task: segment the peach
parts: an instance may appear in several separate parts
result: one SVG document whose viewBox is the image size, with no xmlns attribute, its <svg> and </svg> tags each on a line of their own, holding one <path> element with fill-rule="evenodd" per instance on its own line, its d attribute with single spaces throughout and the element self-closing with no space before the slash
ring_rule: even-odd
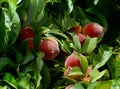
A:
<svg viewBox="0 0 120 89">
<path fill-rule="evenodd" d="M 19 37 L 20 35 L 20 39 L 24 40 L 30 38 L 34 38 L 34 33 L 31 27 L 28 26 L 20 30 Z"/>
<path fill-rule="evenodd" d="M 86 36 L 80 33 L 77 35 L 79 42 L 80 40 L 81 45 L 83 45 L 86 39 Z"/>
<path fill-rule="evenodd" d="M 95 22 L 93 22 L 86 24 L 83 28 L 83 33 L 85 36 L 89 35 L 87 36 L 94 37 L 103 37 L 104 33 L 104 29 L 103 26 L 102 26 L 99 24 Z"/>
<path fill-rule="evenodd" d="M 75 27 L 72 27 L 70 30 L 76 34 L 79 34 L 81 31 L 82 27 L 79 25 Z"/>
<path fill-rule="evenodd" d="M 79 59 L 78 55 L 77 57 L 77 52 L 74 51 L 71 55 L 69 55 L 65 61 L 65 66 L 66 68 L 70 66 L 70 67 L 81 66 Z"/>
<path fill-rule="evenodd" d="M 64 72 L 64 76 L 67 76 L 72 69 L 72 67 L 68 66 L 66 70 Z"/>
<path fill-rule="evenodd" d="M 56 57 L 60 52 L 59 46 L 57 41 L 53 38 L 49 38 L 42 40 L 39 44 L 38 50 L 44 52 L 45 56 L 44 57 L 45 60 L 50 60 Z"/>
</svg>

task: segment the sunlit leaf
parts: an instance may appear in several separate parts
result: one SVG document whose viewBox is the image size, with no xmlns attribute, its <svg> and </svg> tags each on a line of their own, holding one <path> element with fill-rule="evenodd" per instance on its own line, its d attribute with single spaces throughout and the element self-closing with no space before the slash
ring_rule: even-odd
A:
<svg viewBox="0 0 120 89">
<path fill-rule="evenodd" d="M 112 52 L 111 48 L 110 48 L 107 46 L 106 45 L 102 45 L 100 48 L 98 53 L 95 59 L 93 59 L 93 65 L 95 66 L 94 69 L 97 69 L 103 66 L 104 64 L 105 66 L 105 64 L 110 58 L 112 54 Z"/>
<path fill-rule="evenodd" d="M 12 74 L 8 73 L 6 73 L 3 78 L 3 82 L 4 81 L 14 88 L 17 89 L 18 89 L 17 86 L 17 82 Z"/>
<path fill-rule="evenodd" d="M 94 82 L 98 80 L 102 77 L 104 76 L 105 72 L 107 72 L 107 70 L 104 70 L 100 72 L 98 70 L 94 69 L 90 72 L 90 76 L 91 82 Z"/>
<path fill-rule="evenodd" d="M 114 59 L 115 63 L 115 70 L 114 74 L 115 78 L 119 78 L 120 76 L 120 72 L 119 74 L 120 68 L 120 64 L 119 66 L 120 62 L 120 57 L 118 56 L 117 55 L 115 61 Z"/>
<path fill-rule="evenodd" d="M 96 89 L 104 89 L 102 88 L 107 89 L 111 89 L 111 86 L 112 82 L 110 81 L 102 81 L 104 82 L 100 82 L 93 88 Z"/>
<path fill-rule="evenodd" d="M 79 83 L 75 83 L 77 84 L 73 85 L 72 89 L 86 89 Z"/>
<path fill-rule="evenodd" d="M 96 48 L 97 44 L 97 38 L 96 37 L 94 38 L 87 37 L 85 43 L 84 42 L 82 49 L 81 47 L 81 52 L 86 53 L 90 53 L 91 52 Z"/>
</svg>

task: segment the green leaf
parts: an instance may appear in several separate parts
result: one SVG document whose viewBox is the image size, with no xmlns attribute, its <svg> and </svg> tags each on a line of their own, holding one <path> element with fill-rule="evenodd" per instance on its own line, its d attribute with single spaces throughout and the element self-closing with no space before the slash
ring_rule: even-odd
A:
<svg viewBox="0 0 120 89">
<path fill-rule="evenodd" d="M 95 87 L 94 89 L 111 89 L 112 82 L 110 81 L 102 81 L 104 82 L 99 82 Z"/>
<path fill-rule="evenodd" d="M 74 19 L 75 17 L 77 21 L 83 26 L 90 22 L 90 21 L 87 17 L 83 10 L 83 9 L 78 6 L 74 6 L 73 12 L 72 13 L 74 17 Z"/>
<path fill-rule="evenodd" d="M 95 59 L 93 59 L 93 65 L 95 66 L 94 69 L 97 69 L 101 67 L 106 64 L 106 63 L 110 58 L 112 54 L 112 49 L 106 45 L 101 45 L 99 49 L 99 51 Z"/>
<path fill-rule="evenodd" d="M 67 76 L 76 75 L 81 75 L 79 76 L 84 75 L 81 70 L 80 67 L 73 67 Z"/>
<path fill-rule="evenodd" d="M 43 18 L 44 14 L 44 9 L 46 5 L 45 0 L 37 0 L 33 1 L 35 0 L 30 0 L 30 6 L 28 10 L 28 16 L 27 20 L 26 25 L 30 25 L 33 21 L 33 23 L 37 23 Z M 38 8 L 39 8 L 39 9 L 38 10 Z"/>
<path fill-rule="evenodd" d="M 17 86 L 17 82 L 12 74 L 8 73 L 5 73 L 4 78 L 3 76 L 3 81 L 4 81 L 11 86 L 16 89 L 18 89 Z"/>
<path fill-rule="evenodd" d="M 120 78 L 120 71 L 119 73 L 120 69 L 120 57 L 118 56 L 117 55 L 115 61 L 114 59 L 115 63 L 114 66 L 115 64 L 115 70 L 114 75 L 116 79 L 119 78 Z"/>
<path fill-rule="evenodd" d="M 30 4 L 30 0 L 22 0 L 21 1 L 17 6 L 17 10 L 24 10 L 28 8 Z M 19 14 L 20 14 L 20 13 L 19 12 Z M 20 0 L 19 0 L 19 1 L 20 1 Z"/>
<path fill-rule="evenodd" d="M 24 59 L 24 54 L 22 52 L 18 51 L 16 51 L 16 57 L 17 61 L 16 59 L 17 64 L 21 64 Z"/>
<path fill-rule="evenodd" d="M 30 3 L 29 8 L 27 12 L 28 13 L 27 20 L 25 24 L 25 26 L 30 25 L 32 22 L 35 16 L 35 7 L 33 3 L 32 2 L 32 1 L 35 2 L 32 0 L 30 0 Z"/>
<path fill-rule="evenodd" d="M 71 35 L 73 39 L 73 44 L 74 42 L 73 46 L 74 50 L 77 50 L 75 51 L 80 52 L 81 48 L 81 45 L 79 40 L 78 39 L 77 35 L 73 33 L 71 33 Z"/>
<path fill-rule="evenodd" d="M 30 78 L 34 81 L 34 85 L 36 86 L 37 89 L 40 85 L 41 83 L 42 76 L 41 76 L 39 71 L 31 71 L 29 72 L 32 77 Z"/>
<path fill-rule="evenodd" d="M 26 64 L 35 58 L 34 54 L 31 52 L 33 51 L 27 50 L 26 54 L 25 54 L 23 62 L 20 64 L 25 65 Z"/>
<path fill-rule="evenodd" d="M 87 70 L 88 66 L 88 61 L 86 57 L 84 55 L 80 54 L 81 55 L 76 55 L 79 57 L 80 65 L 81 63 L 82 72 L 85 74 Z"/>
<path fill-rule="evenodd" d="M 68 8 L 68 12 L 71 13 L 73 9 L 73 4 L 72 0 L 67 0 Z"/>
<path fill-rule="evenodd" d="M 84 53 L 90 53 L 91 52 L 96 48 L 97 44 L 97 38 L 91 38 L 87 36 L 86 39 L 85 44 L 84 42 L 82 49 L 81 47 L 81 52 Z"/>
<path fill-rule="evenodd" d="M 42 78 L 40 74 L 41 73 L 38 73 L 34 75 L 34 79 L 36 80 L 36 87 L 37 89 L 40 85 L 41 80 Z"/>
<path fill-rule="evenodd" d="M 111 89 L 119 89 L 120 87 L 120 78 L 117 79 L 113 80 L 112 79 L 112 84 Z"/>
<path fill-rule="evenodd" d="M 32 76 L 28 73 L 27 74 L 21 73 L 19 73 L 19 76 L 17 80 L 18 88 L 21 89 L 35 89 L 35 83 L 34 85 L 32 81 L 30 81 L 30 80 Z"/>
<path fill-rule="evenodd" d="M 100 79 L 100 78 L 104 76 L 104 75 L 107 71 L 108 70 L 104 70 L 100 72 L 96 69 L 94 69 L 90 72 L 90 76 L 91 82 L 94 82 Z"/>
<path fill-rule="evenodd" d="M 90 83 L 90 85 L 86 88 L 89 89 L 94 89 L 94 87 L 100 82 L 92 82 L 94 83 Z"/>
<path fill-rule="evenodd" d="M 37 68 L 39 72 L 42 70 L 43 64 L 44 64 L 42 58 L 43 60 L 44 54 L 43 52 L 38 52 L 37 55 L 36 64 L 37 62 Z"/>
<path fill-rule="evenodd" d="M 61 49 L 65 52 L 69 54 L 73 53 L 72 52 L 72 51 L 69 46 L 69 42 L 68 42 L 65 40 L 61 40 L 59 41 L 60 43 Z"/>
<path fill-rule="evenodd" d="M 0 4 L 4 2 L 7 2 L 8 3 L 10 8 L 8 8 L 11 12 L 11 14 L 16 11 L 17 5 L 17 0 L 1 0 L 0 3 Z"/>
<path fill-rule="evenodd" d="M 9 89 L 7 86 L 7 85 L 3 86 L 0 86 L 0 89 Z"/>
<path fill-rule="evenodd" d="M 58 29 L 55 29 L 48 32 L 49 33 L 55 35 L 56 38 L 60 39 L 64 38 L 62 39 L 67 39 L 69 37 L 67 35 L 62 32 L 57 30 Z"/>
<path fill-rule="evenodd" d="M 64 32 L 68 30 L 72 27 L 75 27 L 77 24 L 76 20 L 74 19 L 76 18 L 71 18 L 70 15 L 65 15 L 64 17 L 62 13 L 62 16 L 61 14 L 58 15 L 58 19 L 56 19 L 56 21 L 57 25 L 61 27 L 60 31 L 61 30 Z"/>
<path fill-rule="evenodd" d="M 4 46 L 5 48 L 6 43 L 7 45 L 6 38 L 7 34 L 6 30 L 7 32 L 5 25 L 5 20 L 4 9 L 0 8 L 0 18 L 1 16 L 0 21 L 0 40 L 1 38 L 0 44 L 0 48 L 1 50 Z"/>
<path fill-rule="evenodd" d="M 15 43 L 18 37 L 20 29 L 20 20 L 18 15 L 17 12 L 14 12 L 13 15 L 13 17 L 11 21 L 12 23 L 10 28 L 12 29 L 9 31 L 8 32 L 8 44 L 11 45 Z"/>
<path fill-rule="evenodd" d="M 35 20 L 34 18 L 35 23 L 40 21 L 44 15 L 44 9 L 46 5 L 45 0 L 37 0 L 33 3 L 35 3 L 35 8 L 36 12 L 35 10 L 36 14 Z M 38 8 L 40 9 L 37 9 Z"/>
<path fill-rule="evenodd" d="M 110 73 L 113 80 L 115 77 L 115 64 L 116 60 L 115 62 L 116 56 L 117 55 L 111 55 L 111 56 L 107 63 L 109 70 Z"/>
<path fill-rule="evenodd" d="M 10 45 L 14 43 L 15 43 L 16 40 L 18 36 L 20 27 L 20 20 L 18 14 L 16 12 L 17 3 L 16 2 L 18 1 L 14 0 L 2 0 L 0 3 L 7 2 L 8 3 L 10 8 L 0 8 L 2 11 L 0 11 L 2 13 L 0 14 L 2 18 L 0 22 L 1 22 L 1 27 L 0 28 L 1 29 L 0 32 L 1 30 L 0 34 L 1 32 L 0 36 L 1 34 L 0 40 L 1 38 L 1 43 L 0 43 L 3 48 L 4 48 L 8 45 Z"/>
<path fill-rule="evenodd" d="M 44 87 L 44 89 L 47 89 L 51 82 L 51 75 L 49 70 L 46 64 L 45 63 L 41 72 L 42 78 L 41 82 Z"/>
<path fill-rule="evenodd" d="M 10 66 L 8 67 L 14 68 L 15 66 L 15 65 L 9 58 L 5 57 L 1 57 L 0 60 L 0 73 L 4 68 L 5 67 L 8 65 Z"/>
<path fill-rule="evenodd" d="M 71 89 L 86 89 L 79 83 L 76 83 L 76 85 L 75 83 Z"/>
</svg>

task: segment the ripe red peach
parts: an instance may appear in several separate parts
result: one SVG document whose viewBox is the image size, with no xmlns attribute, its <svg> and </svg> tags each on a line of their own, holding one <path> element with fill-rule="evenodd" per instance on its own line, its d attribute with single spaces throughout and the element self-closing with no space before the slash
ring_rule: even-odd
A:
<svg viewBox="0 0 120 89">
<path fill-rule="evenodd" d="M 20 35 L 20 39 L 24 40 L 30 38 L 34 38 L 34 33 L 31 27 L 28 26 L 20 30 L 19 37 Z"/>
<path fill-rule="evenodd" d="M 81 47 L 84 43 L 86 39 L 86 36 L 80 33 L 77 35 L 79 42 L 80 40 L 81 45 Z"/>
<path fill-rule="evenodd" d="M 86 24 L 83 28 L 83 33 L 85 36 L 89 35 L 87 36 L 94 37 L 103 37 L 104 33 L 104 29 L 103 26 L 102 26 L 99 24 L 95 22 L 93 22 Z"/>
<path fill-rule="evenodd" d="M 72 27 L 70 30 L 76 34 L 79 34 L 81 31 L 82 27 L 79 25 L 75 27 Z"/>
<path fill-rule="evenodd" d="M 48 38 L 43 40 L 39 43 L 39 45 L 38 50 L 44 52 L 45 56 L 44 57 L 45 60 L 50 60 L 56 57 L 60 52 L 59 46 L 57 40 L 56 40 L 53 38 Z"/>
<path fill-rule="evenodd" d="M 71 55 L 69 55 L 65 61 L 65 66 L 66 68 L 70 66 L 70 67 L 81 66 L 80 61 L 78 60 L 80 60 L 78 56 L 77 52 L 74 51 Z"/>
</svg>

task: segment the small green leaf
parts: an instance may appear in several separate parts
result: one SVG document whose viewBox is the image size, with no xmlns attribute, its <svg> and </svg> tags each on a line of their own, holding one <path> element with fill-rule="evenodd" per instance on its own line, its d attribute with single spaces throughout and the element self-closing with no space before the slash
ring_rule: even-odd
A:
<svg viewBox="0 0 120 89">
<path fill-rule="evenodd" d="M 104 75 L 107 71 L 108 70 L 104 70 L 100 72 L 96 69 L 94 69 L 90 72 L 90 76 L 91 82 L 94 82 L 100 79 L 100 78 L 104 76 Z"/>
<path fill-rule="evenodd" d="M 111 89 L 120 89 L 120 79 L 119 78 L 117 79 L 112 80 L 112 84 Z"/>
<path fill-rule="evenodd" d="M 28 74 L 20 73 L 18 79 L 17 80 L 18 88 L 21 89 L 35 89 L 35 84 L 34 84 L 32 83 L 34 82 L 30 81 L 32 76 L 28 73 L 26 73 Z"/>
<path fill-rule="evenodd" d="M 41 82 L 44 87 L 44 89 L 47 89 L 51 82 L 51 77 L 50 72 L 46 64 L 45 63 L 41 72 L 42 78 Z"/>
<path fill-rule="evenodd" d="M 88 66 L 88 61 L 86 57 L 84 55 L 80 54 L 81 55 L 76 55 L 79 57 L 80 65 L 81 63 L 82 72 L 85 74 L 87 70 Z"/>
<path fill-rule="evenodd" d="M 34 81 L 34 83 L 36 86 L 37 89 L 40 85 L 42 77 L 40 74 L 40 72 L 36 71 L 31 71 L 30 73 L 32 74 L 30 75 L 34 77 L 32 77 Z"/>
<path fill-rule="evenodd" d="M 80 41 L 79 41 L 77 36 L 75 35 L 77 34 L 71 33 L 73 40 L 73 44 L 74 42 L 73 46 L 74 50 L 77 50 L 75 51 L 80 52 L 81 48 L 81 46 Z"/>
<path fill-rule="evenodd" d="M 67 35 L 62 32 L 57 30 L 58 29 L 54 29 L 54 30 L 49 31 L 49 33 L 54 35 L 60 39 L 62 38 L 67 39 L 69 37 Z"/>
<path fill-rule="evenodd" d="M 10 45 L 14 43 L 15 43 L 16 40 L 18 36 L 20 27 L 20 20 L 18 15 L 16 11 L 17 5 L 17 0 L 2 0 L 0 3 L 0 4 L 4 2 L 5 2 L 9 4 L 9 8 L 0 8 L 1 12 L 0 10 L 1 14 L 0 14 L 2 19 L 0 19 L 1 25 L 0 30 L 1 28 L 0 32 L 1 30 L 0 34 L 1 32 L 0 36 L 2 37 L 0 37 L 1 41 L 0 43 L 1 45 L 0 46 L 4 48 L 8 45 Z"/>
<path fill-rule="evenodd" d="M 37 21 L 38 22 L 43 18 L 44 14 L 44 9 L 46 5 L 46 4 L 45 0 L 36 0 L 35 3 L 35 11 L 36 9 L 35 13 L 36 11 L 36 16 L 34 20 L 36 24 Z M 37 9 L 38 8 L 40 9 Z"/>
<path fill-rule="evenodd" d="M 0 89 L 9 89 L 7 86 L 7 85 L 3 86 L 0 86 Z"/>
<path fill-rule="evenodd" d="M 7 33 L 8 29 L 6 29 L 5 23 L 6 25 L 5 21 L 6 17 L 5 19 L 4 9 L 0 8 L 0 18 L 1 16 L 0 21 L 0 40 L 1 38 L 0 45 L 0 49 L 4 48 L 6 46 L 7 42 L 6 43 L 7 37 Z"/>
<path fill-rule="evenodd" d="M 0 3 L 0 4 L 4 2 L 7 2 L 8 3 L 10 8 L 7 9 L 10 9 L 12 15 L 12 12 L 16 11 L 17 5 L 17 0 L 1 0 Z"/>
<path fill-rule="evenodd" d="M 30 4 L 29 8 L 27 12 L 28 13 L 27 20 L 25 24 L 25 26 L 30 25 L 32 22 L 35 16 L 35 8 L 33 3 L 32 2 L 32 1 L 35 2 L 32 0 L 30 0 Z"/>
<path fill-rule="evenodd" d="M 106 63 L 110 58 L 112 54 L 112 49 L 105 45 L 101 45 L 99 49 L 99 51 L 95 59 L 93 59 L 93 65 L 95 66 L 94 69 L 97 69 L 101 67 L 106 64 Z"/>
<path fill-rule="evenodd" d="M 75 83 L 77 84 L 73 85 L 74 86 L 70 89 L 86 89 L 79 83 Z"/>
<path fill-rule="evenodd" d="M 32 1 L 34 0 L 30 0 L 30 3 L 28 11 L 28 18 L 26 24 L 26 25 L 30 25 L 33 21 L 33 23 L 37 23 L 43 18 L 44 14 L 44 9 L 46 5 L 45 0 L 38 0 Z M 38 10 L 38 8 L 39 8 L 39 9 Z"/>
<path fill-rule="evenodd" d="M 81 51 L 83 53 L 90 53 L 91 52 L 96 48 L 97 44 L 97 38 L 91 38 L 87 36 L 86 39 L 85 43 L 84 43 L 82 48 Z"/>
<path fill-rule="evenodd" d="M 37 59 L 36 60 L 37 64 L 37 68 L 39 72 L 42 70 L 43 64 L 43 60 L 42 60 L 44 56 L 44 53 L 43 52 L 39 52 L 38 54 L 37 52 Z"/>
<path fill-rule="evenodd" d="M 86 88 L 89 89 L 94 89 L 94 87 L 100 82 L 92 82 L 94 83 L 90 83 L 90 85 Z"/>
<path fill-rule="evenodd" d="M 110 81 L 102 81 L 104 82 L 100 82 L 93 88 L 96 89 L 111 89 L 112 82 Z M 114 89 L 115 89 L 115 88 L 114 87 Z"/>
<path fill-rule="evenodd" d="M 112 78 L 114 79 L 115 77 L 115 64 L 116 60 L 115 62 L 116 56 L 117 55 L 111 55 L 111 56 L 107 63 L 109 70 L 110 73 Z"/>
<path fill-rule="evenodd" d="M 61 40 L 59 41 L 60 43 L 61 49 L 67 53 L 70 54 L 72 53 L 72 51 L 69 46 L 69 42 L 65 40 Z"/>
<path fill-rule="evenodd" d="M 11 31 L 8 32 L 8 44 L 11 45 L 15 43 L 18 37 L 20 29 L 20 20 L 18 15 L 17 12 L 14 12 L 13 15 L 13 17 L 11 21 L 12 23 L 10 29 L 11 27 Z"/>
<path fill-rule="evenodd" d="M 115 61 L 114 59 L 115 63 L 115 70 L 114 74 L 115 78 L 119 78 L 120 76 L 120 71 L 119 73 L 120 69 L 120 57 L 118 56 L 117 55 Z"/>
<path fill-rule="evenodd" d="M 25 53 L 24 61 L 23 59 L 22 65 L 26 64 L 32 60 L 33 60 L 35 56 L 34 55 L 32 52 L 33 51 L 27 50 L 26 55 Z"/>
<path fill-rule="evenodd" d="M 72 0 L 66 0 L 67 2 L 68 8 L 67 12 L 70 13 L 72 12 L 73 8 L 73 4 Z"/>
<path fill-rule="evenodd" d="M 79 76 L 84 75 L 82 72 L 80 67 L 73 67 L 67 76 L 76 75 L 81 75 Z"/>
<path fill-rule="evenodd" d="M 12 74 L 8 73 L 6 73 L 3 78 L 3 82 L 4 81 L 13 87 L 13 88 L 18 89 L 17 86 L 17 82 Z"/>
</svg>

